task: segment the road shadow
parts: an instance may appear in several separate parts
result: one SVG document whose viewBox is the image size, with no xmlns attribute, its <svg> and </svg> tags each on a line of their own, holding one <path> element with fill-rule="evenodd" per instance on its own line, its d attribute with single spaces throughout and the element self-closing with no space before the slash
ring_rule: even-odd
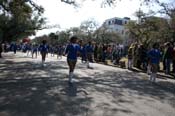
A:
<svg viewBox="0 0 175 116">
<path fill-rule="evenodd" d="M 52 81 L 50 77 L 46 77 L 43 79 L 39 78 L 24 80 L 19 79 L 13 80 L 0 80 L 0 110 L 0 114 L 3 113 L 7 114 L 9 116 L 59 116 L 57 115 L 64 116 L 75 116 L 81 114 L 82 116 L 86 116 L 87 113 L 89 108 L 89 104 L 91 103 L 91 98 L 87 96 L 82 93 L 82 94 L 77 95 L 78 91 L 77 87 L 75 85 L 73 86 L 68 85 L 66 81 L 53 80 Z"/>
<path fill-rule="evenodd" d="M 0 115 L 5 116 L 75 116 L 79 115 L 83 116 L 87 116 L 88 111 L 89 107 L 93 99 L 79 89 L 76 84 L 70 85 L 67 82 L 67 75 L 63 72 L 58 70 L 68 70 L 68 68 L 64 61 L 46 62 L 46 67 L 42 67 L 39 63 L 35 63 L 30 61 L 22 62 L 14 62 L 10 60 L 6 60 L 5 62 L 1 63 L 0 69 L 0 105 Z M 46 75 L 40 75 L 40 72 L 44 73 Z"/>
<path fill-rule="evenodd" d="M 85 86 L 87 87 L 91 85 L 96 85 L 94 86 L 97 92 L 98 91 L 103 93 L 107 93 L 114 94 L 114 98 L 116 95 L 116 97 L 125 96 L 122 94 L 126 92 L 124 91 L 127 90 L 132 93 L 137 94 L 144 97 L 144 96 L 148 96 L 157 100 L 162 101 L 163 104 L 165 100 L 166 101 L 169 101 L 169 104 L 173 107 L 175 108 L 175 83 L 166 81 L 157 81 L 156 83 L 152 83 L 149 81 L 142 78 L 143 75 L 138 74 L 138 75 L 132 72 L 126 72 L 122 71 L 117 72 L 112 71 L 108 71 L 98 74 L 97 72 L 95 76 L 94 74 L 94 79 L 87 77 L 83 77 L 79 78 L 80 82 L 79 85 Z M 101 78 L 103 77 L 109 77 L 107 78 Z M 145 99 L 140 97 L 139 99 Z"/>
<path fill-rule="evenodd" d="M 141 74 L 130 71 L 125 70 L 113 71 L 105 70 L 94 73 L 90 73 L 85 77 L 76 75 L 75 77 L 78 81 L 73 83 L 72 85 L 68 84 L 67 80 L 68 80 L 66 73 L 63 71 L 69 71 L 66 62 L 62 61 L 54 61 L 46 63 L 46 67 L 41 67 L 39 63 L 35 63 L 30 61 L 22 62 L 15 62 L 7 60 L 4 64 L 0 66 L 0 115 L 5 116 L 100 116 L 115 116 L 119 113 L 129 115 L 135 112 L 123 105 L 124 104 L 134 105 L 132 98 L 139 100 L 148 97 L 162 102 L 162 103 L 166 102 L 174 108 L 175 108 L 175 87 L 174 83 L 169 82 L 165 81 L 159 81 L 155 83 L 151 83 L 148 81 L 143 79 Z M 77 66 L 82 69 L 82 71 L 86 70 L 90 71 L 94 69 L 87 69 L 82 66 Z M 108 97 L 108 102 L 103 99 L 103 97 Z M 112 106 L 111 103 L 115 104 L 117 107 Z M 133 95 L 138 94 L 137 98 Z M 93 104 L 99 100 L 99 103 Z M 126 89 L 128 93 L 126 96 Z"/>
</svg>

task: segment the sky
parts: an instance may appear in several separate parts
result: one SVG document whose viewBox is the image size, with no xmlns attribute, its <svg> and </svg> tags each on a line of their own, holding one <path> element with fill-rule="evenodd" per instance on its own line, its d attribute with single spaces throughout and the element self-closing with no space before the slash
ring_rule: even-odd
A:
<svg viewBox="0 0 175 116">
<path fill-rule="evenodd" d="M 66 29 L 68 29 L 71 27 L 76 27 L 80 26 L 81 22 L 82 22 L 89 19 L 95 19 L 99 24 L 100 25 L 107 19 L 115 17 L 119 17 L 121 18 L 125 17 L 129 17 L 134 20 L 137 18 L 134 15 L 134 14 L 140 7 L 140 0 L 121 0 L 121 2 L 118 2 L 115 7 L 111 7 L 101 8 L 101 6 L 100 4 L 102 0 L 87 0 L 84 2 L 83 3 L 80 8 L 75 8 L 74 6 L 61 2 L 61 0 L 34 0 L 37 4 L 42 5 L 45 10 L 43 16 L 47 18 L 47 25 L 55 25 L 59 24 L 61 28 L 59 30 L 58 28 L 52 29 L 44 29 L 46 30 L 37 31 L 36 35 L 35 36 L 40 36 L 45 34 L 49 34 L 50 32 L 54 32 Z M 150 8 L 144 7 L 142 7 L 143 10 L 147 12 L 149 9 Z M 30 38 L 34 38 L 34 36 L 33 36 Z"/>
</svg>

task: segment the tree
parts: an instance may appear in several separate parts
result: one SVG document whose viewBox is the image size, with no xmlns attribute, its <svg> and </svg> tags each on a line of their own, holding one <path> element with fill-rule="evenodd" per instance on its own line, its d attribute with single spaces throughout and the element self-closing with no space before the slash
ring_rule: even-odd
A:
<svg viewBox="0 0 175 116">
<path fill-rule="evenodd" d="M 129 24 L 127 26 L 128 30 L 129 28 L 130 36 L 136 40 L 134 41 L 140 42 L 138 43 L 143 43 L 144 45 L 148 45 L 153 42 L 164 42 L 169 41 L 171 40 L 171 36 L 172 36 L 168 22 L 168 20 L 163 18 L 151 16 L 152 17 L 145 17 L 143 18 L 141 23 L 137 23 L 132 21 L 133 22 L 129 22 Z"/>
<path fill-rule="evenodd" d="M 172 32 L 170 34 L 172 39 L 173 38 L 175 42 L 175 23 L 174 25 L 175 19 L 175 0 L 171 0 L 164 2 L 166 1 L 154 0 L 145 0 L 148 6 L 151 2 L 154 3 L 160 7 L 161 7 L 160 10 L 159 9 L 157 13 L 163 14 L 167 16 L 169 19 L 169 24 L 170 30 L 168 31 Z"/>
<path fill-rule="evenodd" d="M 92 35 L 95 30 L 96 30 L 98 26 L 98 22 L 93 19 L 89 19 L 87 20 L 82 22 L 80 26 L 80 28 L 85 35 L 87 35 L 88 40 L 89 39 L 92 39 L 94 37 Z"/>
<path fill-rule="evenodd" d="M 50 33 L 48 36 L 49 41 L 48 39 L 49 43 L 49 44 L 53 45 L 57 43 L 58 39 L 58 35 L 57 35 L 54 33 Z"/>
<path fill-rule="evenodd" d="M 107 6 L 112 7 L 114 6 L 115 8 L 115 5 L 119 2 L 123 0 L 101 0 L 101 5 L 100 3 L 101 7 L 109 7 Z M 63 2 L 67 4 L 74 5 L 76 7 L 80 6 L 82 2 L 83 2 L 88 0 L 61 0 L 61 2 Z M 141 1 L 141 5 L 144 4 L 148 5 L 150 4 L 157 3 L 155 4 L 160 3 L 161 3 L 160 0 L 139 0 Z M 96 0 L 92 0 L 90 1 L 94 1 Z"/>
<path fill-rule="evenodd" d="M 73 5 L 76 7 L 80 6 L 82 2 L 87 1 L 85 0 L 60 0 L 63 2 L 68 4 Z M 101 3 L 101 7 L 111 6 L 115 6 L 115 4 L 118 3 L 116 2 L 121 0 L 102 0 Z M 95 0 L 90 0 L 93 1 Z M 80 2 L 81 2 L 81 3 L 80 4 Z"/>
<path fill-rule="evenodd" d="M 95 31 L 93 34 L 94 38 L 94 41 L 98 43 L 106 43 L 104 44 L 113 43 L 111 42 L 116 43 L 122 43 L 123 40 L 121 36 L 116 32 L 112 31 L 104 25 L 103 26 L 99 28 L 96 30 Z"/>
<path fill-rule="evenodd" d="M 58 43 L 60 44 L 64 44 L 68 42 L 71 34 L 69 30 L 64 30 L 66 31 L 62 31 L 57 33 L 58 35 Z"/>
<path fill-rule="evenodd" d="M 9 42 L 14 40 L 21 39 L 28 36 L 33 35 L 34 35 L 36 30 L 40 29 L 45 22 L 45 18 L 42 17 L 42 13 L 44 12 L 44 9 L 33 2 L 29 0 L 1 0 L 0 3 L 0 29 L 1 41 L 7 41 Z"/>
<path fill-rule="evenodd" d="M 175 0 L 171 0 L 173 1 L 169 3 L 163 3 L 159 2 L 159 5 L 163 8 L 158 12 L 163 13 L 170 17 L 170 24 L 169 22 L 170 26 L 171 30 L 170 29 L 172 36 L 172 37 L 174 40 L 175 42 Z"/>
</svg>

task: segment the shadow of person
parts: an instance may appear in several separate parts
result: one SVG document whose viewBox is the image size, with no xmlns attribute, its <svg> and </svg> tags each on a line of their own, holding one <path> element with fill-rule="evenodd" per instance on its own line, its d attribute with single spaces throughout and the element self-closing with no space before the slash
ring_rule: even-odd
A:
<svg viewBox="0 0 175 116">
<path fill-rule="evenodd" d="M 77 95 L 77 87 L 75 83 L 68 83 L 68 86 L 65 87 L 65 89 L 60 90 L 62 94 L 72 97 L 78 96 Z"/>
<path fill-rule="evenodd" d="M 78 93 L 77 88 L 77 87 L 76 83 L 69 83 L 67 88 L 65 89 L 67 90 L 66 93 L 67 95 L 73 97 L 77 96 L 77 91 Z"/>
<path fill-rule="evenodd" d="M 77 85 L 74 81 L 74 83 L 68 83 L 68 86 L 64 89 L 61 90 L 61 93 L 68 96 L 72 97 L 76 97 L 79 92 L 80 94 L 83 93 L 84 95 L 88 95 L 88 92 L 86 90 L 82 89 L 78 89 Z"/>
</svg>

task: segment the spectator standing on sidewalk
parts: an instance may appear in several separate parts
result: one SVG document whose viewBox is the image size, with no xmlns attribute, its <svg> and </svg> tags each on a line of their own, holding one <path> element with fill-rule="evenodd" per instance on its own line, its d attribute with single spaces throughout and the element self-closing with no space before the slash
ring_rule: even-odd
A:
<svg viewBox="0 0 175 116">
<path fill-rule="evenodd" d="M 0 43 L 0 58 L 2 58 L 2 54 L 1 56 L 2 52 L 2 43 Z"/>
<path fill-rule="evenodd" d="M 87 68 L 92 68 L 90 65 L 90 63 L 93 63 L 93 59 L 94 49 L 91 41 L 90 40 L 86 46 L 87 62 Z"/>
<path fill-rule="evenodd" d="M 170 42 L 169 41 L 166 45 L 166 49 L 165 47 L 166 50 L 164 56 L 165 63 L 166 67 L 165 73 L 167 74 L 171 74 L 170 73 L 171 68 L 170 68 L 172 61 L 172 59 L 173 55 L 172 57 L 173 49 L 173 48 Z"/>
<path fill-rule="evenodd" d="M 145 45 L 141 45 L 141 57 L 140 55 L 141 61 L 141 67 L 145 72 L 147 69 L 147 68 L 148 62 L 147 64 L 148 60 L 147 55 L 147 50 Z"/>
<path fill-rule="evenodd" d="M 173 63 L 173 72 L 175 75 L 175 43 L 174 41 L 173 51 L 172 55 Z"/>
<path fill-rule="evenodd" d="M 133 50 L 134 49 L 133 44 L 129 47 L 128 52 L 128 68 L 129 70 L 132 69 L 133 63 L 133 53 L 134 55 Z"/>
<path fill-rule="evenodd" d="M 94 59 L 97 63 L 98 59 L 98 45 L 99 44 L 95 43 L 94 50 Z"/>
</svg>

